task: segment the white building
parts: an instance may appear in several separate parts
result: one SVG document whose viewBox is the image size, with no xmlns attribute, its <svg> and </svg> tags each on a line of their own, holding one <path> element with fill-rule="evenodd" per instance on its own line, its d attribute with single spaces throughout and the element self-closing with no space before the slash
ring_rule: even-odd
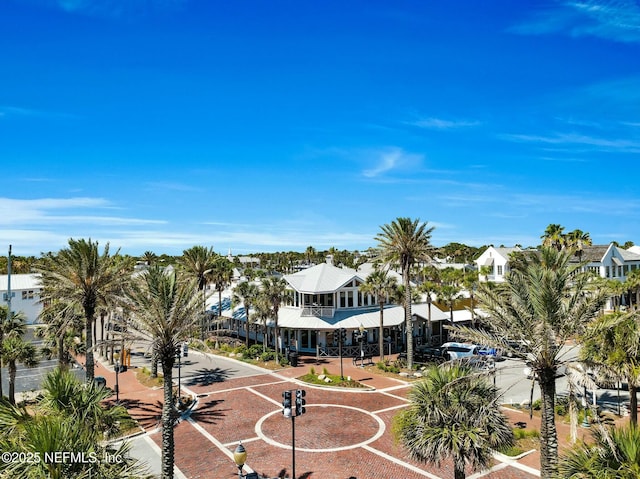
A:
<svg viewBox="0 0 640 479">
<path fill-rule="evenodd" d="M 490 281 L 499 283 L 505 281 L 505 275 L 510 271 L 509 256 L 514 252 L 518 252 L 523 251 L 518 247 L 501 247 L 497 248 L 490 246 L 475 260 L 479 273 L 479 281 Z M 488 273 L 483 274 L 484 270 Z"/>
<path fill-rule="evenodd" d="M 11 274 L 11 309 L 14 314 L 20 312 L 25 316 L 27 324 L 35 324 L 39 315 L 42 310 L 42 306 L 39 302 L 42 287 L 40 275 L 36 274 Z M 1 300 L 0 304 L 7 307 L 8 301 L 8 275 L 0 275 L 0 296 Z"/>
<path fill-rule="evenodd" d="M 292 346 L 303 352 L 319 352 L 332 356 L 337 354 L 339 329 L 347 329 L 346 347 L 358 348 L 357 337 L 362 326 L 366 331 L 367 354 L 378 355 L 380 309 L 376 298 L 360 292 L 359 288 L 373 270 L 372 265 L 363 265 L 358 270 L 337 267 L 326 262 L 283 277 L 288 283 L 293 304 L 280 306 L 278 317 L 282 346 Z M 436 342 L 441 339 L 442 325 L 450 319 L 449 314 L 443 312 L 434 305 L 425 304 L 412 304 L 413 334 L 419 343 L 428 337 L 426 327 L 430 314 L 432 326 L 430 337 Z M 385 304 L 383 312 L 383 337 L 393 353 L 402 350 L 406 335 L 404 331 L 405 315 L 403 307 L 395 304 Z M 241 306 L 233 313 L 234 329 L 244 336 L 246 316 Z M 273 323 L 269 321 L 269 343 L 273 344 Z M 251 338 L 261 342 L 261 333 L 252 334 Z M 395 276 L 401 284 L 400 274 L 389 272 Z"/>
</svg>

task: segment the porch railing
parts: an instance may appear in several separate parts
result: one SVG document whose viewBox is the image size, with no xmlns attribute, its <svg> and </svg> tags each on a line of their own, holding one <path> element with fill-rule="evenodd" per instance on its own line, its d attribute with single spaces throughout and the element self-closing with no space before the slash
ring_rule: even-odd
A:
<svg viewBox="0 0 640 479">
<path fill-rule="evenodd" d="M 308 316 L 319 317 L 327 317 L 332 318 L 335 313 L 335 308 L 331 307 L 321 306 L 307 306 L 302 309 L 301 316 L 305 316 L 310 317 Z"/>
</svg>

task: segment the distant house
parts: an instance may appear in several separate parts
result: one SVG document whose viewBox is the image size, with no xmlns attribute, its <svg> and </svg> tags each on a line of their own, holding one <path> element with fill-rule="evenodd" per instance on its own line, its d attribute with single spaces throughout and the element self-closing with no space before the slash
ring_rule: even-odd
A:
<svg viewBox="0 0 640 479">
<path fill-rule="evenodd" d="M 581 269 L 584 271 L 591 271 L 603 278 L 617 280 L 623 282 L 630 271 L 640 268 L 640 254 L 621 248 L 612 243 L 608 245 L 595 245 L 582 247 L 582 251 L 577 253 L 572 260 L 574 262 L 584 262 L 585 264 Z"/>
<path fill-rule="evenodd" d="M 25 316 L 27 324 L 35 324 L 42 309 L 42 305 L 39 302 L 40 296 L 42 289 L 41 278 L 39 274 L 11 274 L 11 309 L 14 314 L 20 312 Z M 8 275 L 0 275 L 0 294 L 1 300 L 0 304 L 7 307 L 8 301 Z"/>
<path fill-rule="evenodd" d="M 518 252 L 523 251 L 518 247 L 497 247 L 489 246 L 475 261 L 479 274 L 479 280 L 484 282 L 489 281 L 500 283 L 505 281 L 505 275 L 510 271 L 509 256 L 514 252 Z"/>
</svg>

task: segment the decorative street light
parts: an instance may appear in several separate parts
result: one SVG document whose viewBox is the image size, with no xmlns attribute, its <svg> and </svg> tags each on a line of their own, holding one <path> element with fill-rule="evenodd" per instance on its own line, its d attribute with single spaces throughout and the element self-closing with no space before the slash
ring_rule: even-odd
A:
<svg viewBox="0 0 640 479">
<path fill-rule="evenodd" d="M 238 468 L 238 475 L 239 479 L 243 479 L 242 470 L 246 461 L 247 455 L 246 450 L 240 441 L 233 454 L 234 461 Z"/>
<path fill-rule="evenodd" d="M 244 475 L 242 473 L 243 468 L 246 462 L 247 454 L 246 450 L 240 441 L 233 453 L 233 458 L 235 463 L 238 468 L 238 479 L 258 479 L 258 474 L 254 472 Z"/>
<path fill-rule="evenodd" d="M 115 361 L 115 366 L 116 382 L 115 386 L 116 398 L 116 402 L 119 402 L 119 376 L 120 364 L 119 360 L 121 355 L 117 352 L 113 354 L 113 358 Z"/>
</svg>

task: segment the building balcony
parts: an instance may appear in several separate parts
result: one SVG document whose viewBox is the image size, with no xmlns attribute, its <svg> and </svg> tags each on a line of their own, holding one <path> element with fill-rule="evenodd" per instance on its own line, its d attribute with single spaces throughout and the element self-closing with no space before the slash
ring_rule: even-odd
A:
<svg viewBox="0 0 640 479">
<path fill-rule="evenodd" d="M 332 318 L 335 313 L 335 308 L 331 307 L 323 306 L 317 306 L 307 306 L 303 307 L 302 311 L 301 316 L 305 317 L 319 317 Z"/>
</svg>

